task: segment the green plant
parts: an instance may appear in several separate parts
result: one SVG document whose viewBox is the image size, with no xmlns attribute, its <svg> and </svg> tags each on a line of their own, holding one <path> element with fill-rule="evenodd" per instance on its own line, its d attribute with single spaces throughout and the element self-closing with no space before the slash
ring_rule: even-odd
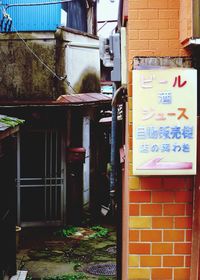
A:
<svg viewBox="0 0 200 280">
<path fill-rule="evenodd" d="M 78 231 L 77 227 L 70 226 L 72 227 L 68 227 L 60 230 L 55 233 L 55 234 L 60 236 L 65 237 L 72 235 Z"/>
<path fill-rule="evenodd" d="M 76 273 L 78 274 L 70 274 L 53 276 L 45 277 L 41 279 L 43 280 L 79 280 L 88 279 L 88 278 L 85 274 L 81 273 Z"/>
<path fill-rule="evenodd" d="M 76 263 L 74 266 L 74 271 L 78 271 L 81 267 L 81 264 L 80 263 Z"/>
<path fill-rule="evenodd" d="M 8 127 L 13 127 L 20 124 L 24 123 L 24 120 L 19 119 L 6 116 L 2 115 L 0 117 L 0 122 L 5 124 L 6 125 L 10 126 Z"/>
<path fill-rule="evenodd" d="M 107 235 L 109 231 L 108 229 L 100 226 L 94 226 L 90 228 L 94 231 L 96 231 L 88 236 L 90 237 L 88 238 L 96 238 L 103 237 Z"/>
</svg>

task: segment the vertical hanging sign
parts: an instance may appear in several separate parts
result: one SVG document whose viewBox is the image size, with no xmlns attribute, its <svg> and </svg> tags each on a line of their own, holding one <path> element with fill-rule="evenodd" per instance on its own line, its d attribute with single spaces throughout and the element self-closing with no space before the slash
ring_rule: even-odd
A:
<svg viewBox="0 0 200 280">
<path fill-rule="evenodd" d="M 133 175 L 167 175 L 196 174 L 196 155 L 197 111 L 197 70 L 190 68 L 167 68 L 169 69 L 133 70 L 133 163 Z"/>
</svg>

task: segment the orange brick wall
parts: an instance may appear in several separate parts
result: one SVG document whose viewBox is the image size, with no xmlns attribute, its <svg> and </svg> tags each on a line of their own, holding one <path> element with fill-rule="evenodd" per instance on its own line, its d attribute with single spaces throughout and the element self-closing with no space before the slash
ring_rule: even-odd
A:
<svg viewBox="0 0 200 280">
<path fill-rule="evenodd" d="M 180 0 L 180 41 L 183 42 L 187 41 L 187 40 L 193 36 L 192 25 L 192 1 L 190 0 Z"/>
<path fill-rule="evenodd" d="M 192 206 L 192 190 L 193 182 L 192 177 L 183 176 L 179 177 L 172 176 L 158 177 L 139 177 L 129 176 L 129 187 L 130 191 L 129 196 L 129 279 L 184 279 L 189 280 L 191 246 Z"/>
<path fill-rule="evenodd" d="M 173 176 L 137 177 L 132 174 L 132 97 L 132 79 L 131 72 L 132 60 L 134 56 L 188 56 L 189 54 L 182 47 L 180 41 L 179 23 L 180 7 L 179 0 L 129 0 L 127 33 L 128 41 L 129 77 L 128 97 L 129 109 L 128 141 L 129 145 L 128 154 L 128 177 L 129 199 L 129 242 L 128 279 L 173 279 L 177 280 L 182 279 L 189 280 L 190 271 L 191 249 L 192 204 L 192 198 L 193 176 Z"/>
<path fill-rule="evenodd" d="M 180 34 L 179 29 L 179 23 L 180 5 L 179 0 L 129 0 L 128 17 L 128 24 L 129 28 L 128 32 L 129 40 L 129 62 L 133 56 L 187 56 L 186 51 L 182 47 L 179 41 Z"/>
</svg>

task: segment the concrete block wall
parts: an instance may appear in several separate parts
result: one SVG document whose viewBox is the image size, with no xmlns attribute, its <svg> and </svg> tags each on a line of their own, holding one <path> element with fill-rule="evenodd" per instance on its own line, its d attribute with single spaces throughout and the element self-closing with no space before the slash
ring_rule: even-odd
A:
<svg viewBox="0 0 200 280">
<path fill-rule="evenodd" d="M 133 57 L 138 56 L 184 56 L 189 57 L 190 53 L 183 48 L 180 42 L 180 16 L 180 4 L 179 0 L 129 0 L 127 33 L 128 37 L 129 84 L 128 89 L 128 102 L 129 110 L 128 133 L 128 177 L 129 199 L 129 238 L 128 279 L 160 279 L 189 280 L 190 274 L 191 248 L 192 222 L 192 202 L 193 198 L 192 193 L 194 180 L 193 176 L 166 176 L 136 177 L 132 172 L 132 73 L 131 75 Z"/>
</svg>

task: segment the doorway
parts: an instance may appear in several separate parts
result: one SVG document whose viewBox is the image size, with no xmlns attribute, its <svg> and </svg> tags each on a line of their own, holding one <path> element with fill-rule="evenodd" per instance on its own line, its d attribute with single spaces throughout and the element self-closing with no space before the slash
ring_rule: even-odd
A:
<svg viewBox="0 0 200 280">
<path fill-rule="evenodd" d="M 16 177 L 17 185 L 17 224 L 24 227 L 28 226 L 61 225 L 65 219 L 65 202 L 66 192 L 64 176 L 65 178 L 65 164 L 63 148 L 64 150 L 64 137 L 62 131 L 57 129 L 46 129 L 44 128 L 35 130 L 33 129 L 21 131 L 17 138 L 17 179 Z"/>
</svg>

